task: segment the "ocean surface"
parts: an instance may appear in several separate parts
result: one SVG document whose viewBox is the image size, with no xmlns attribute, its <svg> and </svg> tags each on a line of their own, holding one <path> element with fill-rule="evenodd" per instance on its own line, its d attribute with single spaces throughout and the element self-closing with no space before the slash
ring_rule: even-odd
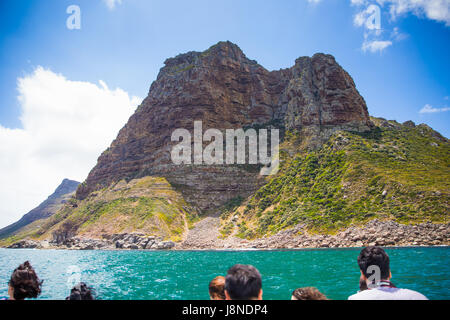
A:
<svg viewBox="0 0 450 320">
<path fill-rule="evenodd" d="M 80 280 L 95 288 L 99 299 L 208 299 L 208 282 L 218 275 L 225 275 L 228 268 L 237 263 L 254 265 L 262 273 L 264 299 L 290 299 L 291 293 L 296 287 L 315 286 L 331 299 L 347 299 L 349 295 L 357 293 L 359 282 L 359 270 L 356 260 L 360 249 L 281 250 L 273 251 L 81 251 L 59 250 L 7 249 L 0 249 L 0 296 L 7 296 L 8 281 L 13 269 L 28 259 L 44 282 L 42 294 L 38 299 L 64 299 L 69 293 L 72 285 Z M 450 247 L 432 247 L 428 248 L 391 248 L 386 250 L 391 259 L 392 282 L 398 287 L 417 290 L 431 299 L 450 299 Z"/>
</svg>

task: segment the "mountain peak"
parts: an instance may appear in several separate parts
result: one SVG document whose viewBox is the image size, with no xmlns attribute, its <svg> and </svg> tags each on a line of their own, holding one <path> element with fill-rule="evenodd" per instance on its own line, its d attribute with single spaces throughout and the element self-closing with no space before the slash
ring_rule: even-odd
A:
<svg viewBox="0 0 450 320">
<path fill-rule="evenodd" d="M 37 220 L 46 218 L 52 215 L 57 212 L 68 199 L 72 196 L 79 184 L 79 182 L 72 180 L 68 179 L 64 179 L 61 183 L 51 195 L 37 207 L 33 209 L 27 213 L 18 221 L 4 228 L 0 229 L 0 238 L 4 238 L 12 234 L 19 232 L 26 226 L 33 222 Z"/>
<path fill-rule="evenodd" d="M 257 62 L 253 60 L 249 60 L 242 51 L 239 46 L 229 41 L 221 41 L 201 52 L 195 51 L 190 51 L 165 60 L 164 62 L 164 66 L 160 71 L 157 78 L 158 79 L 164 76 L 171 76 L 182 77 L 185 75 L 182 71 L 187 71 L 196 67 L 199 68 L 219 66 L 230 64 L 232 60 L 240 64 L 257 64 Z"/>
<path fill-rule="evenodd" d="M 65 178 L 56 189 L 52 195 L 49 197 L 54 197 L 56 198 L 61 196 L 62 195 L 73 192 L 77 188 L 80 183 L 80 182 L 72 180 Z"/>
<path fill-rule="evenodd" d="M 245 55 L 238 45 L 233 43 L 229 41 L 221 41 L 216 44 L 212 46 L 207 50 L 205 52 L 209 51 L 215 55 L 220 55 L 229 57 L 238 60 L 246 57 Z"/>
<path fill-rule="evenodd" d="M 148 96 L 106 152 L 99 157 L 97 165 L 91 171 L 85 183 L 77 189 L 77 199 L 83 199 L 93 191 L 107 186 L 122 179 L 137 178 L 151 175 L 164 177 L 173 184 L 194 186 L 185 198 L 202 211 L 207 211 L 238 195 L 246 196 L 257 188 L 259 183 L 258 175 L 240 168 L 232 168 L 225 174 L 220 170 L 214 173 L 215 177 L 207 181 L 199 181 L 198 176 L 208 175 L 201 166 L 190 169 L 188 176 L 185 166 L 173 166 L 170 160 L 171 134 L 177 128 L 193 129 L 194 120 L 202 120 L 204 130 L 211 128 L 222 130 L 258 126 L 278 123 L 281 129 L 301 131 L 305 136 L 305 144 L 316 147 L 326 140 L 336 130 L 364 131 L 369 129 L 371 124 L 365 102 L 356 89 L 352 78 L 336 62 L 333 56 L 320 53 L 310 57 L 299 58 L 292 68 L 269 72 L 255 61 L 249 60 L 237 45 L 229 41 L 221 41 L 202 52 L 191 51 L 166 60 L 156 80 L 152 83 Z M 225 192 L 217 189 L 216 182 L 223 178 Z M 242 177 L 249 177 L 243 184 Z"/>
</svg>

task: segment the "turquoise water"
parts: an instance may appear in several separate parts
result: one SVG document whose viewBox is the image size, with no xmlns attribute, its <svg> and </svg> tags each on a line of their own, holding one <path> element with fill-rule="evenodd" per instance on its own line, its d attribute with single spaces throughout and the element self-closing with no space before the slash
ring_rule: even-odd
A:
<svg viewBox="0 0 450 320">
<path fill-rule="evenodd" d="M 0 249 L 0 296 L 7 296 L 7 284 L 12 271 L 22 262 L 29 259 L 40 277 L 44 281 L 41 299 L 63 299 L 68 295 L 71 282 L 77 280 L 77 273 L 83 281 L 96 288 L 99 299 L 208 299 L 208 282 L 217 275 L 224 275 L 229 267 L 237 263 L 252 264 L 258 268 L 262 274 L 264 295 L 264 299 L 290 299 L 291 293 L 297 287 L 314 286 L 332 299 L 345 299 L 358 290 L 359 280 L 359 272 L 356 260 L 360 249 L 329 249 L 286 251 L 90 251 L 11 249 Z M 386 250 L 391 259 L 392 282 L 398 286 L 419 291 L 431 299 L 450 299 L 450 247 L 434 248 L 394 248 Z"/>
</svg>

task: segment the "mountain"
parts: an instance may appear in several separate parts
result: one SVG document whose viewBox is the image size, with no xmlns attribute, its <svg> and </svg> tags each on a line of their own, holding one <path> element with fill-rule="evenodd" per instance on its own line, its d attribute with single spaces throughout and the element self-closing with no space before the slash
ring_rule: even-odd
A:
<svg viewBox="0 0 450 320">
<path fill-rule="evenodd" d="M 67 203 L 56 213 L 21 236 L 39 240 L 52 240 L 54 244 L 80 247 L 80 241 L 99 238 L 102 243 L 83 245 L 90 248 L 97 245 L 123 248 L 122 239 L 128 239 L 127 248 L 146 248 L 146 244 L 137 246 L 149 236 L 176 242 L 182 248 L 267 247 L 335 246 L 360 245 L 359 240 L 374 244 L 375 229 L 354 232 L 351 228 L 363 226 L 370 221 L 377 228 L 388 230 L 382 241 L 395 234 L 413 234 L 415 238 L 402 237 L 396 243 L 411 244 L 416 240 L 421 244 L 448 244 L 449 170 L 449 140 L 425 125 L 416 125 L 410 121 L 403 124 L 369 116 L 365 102 L 359 93 L 352 78 L 331 55 L 319 53 L 311 57 L 299 57 L 292 67 L 270 72 L 253 60 L 248 59 L 237 45 L 230 42 L 220 42 L 203 52 L 189 52 L 166 60 L 147 96 L 109 147 L 99 157 L 96 165 L 76 191 L 76 198 Z M 171 140 L 172 132 L 182 128 L 193 133 L 195 121 L 202 121 L 203 132 L 213 128 L 223 133 L 228 129 L 278 129 L 280 133 L 280 171 L 272 176 L 260 175 L 260 164 L 174 164 L 171 160 L 171 149 L 178 143 Z M 328 237 L 325 244 L 319 234 Z"/>
<path fill-rule="evenodd" d="M 0 229 L 0 239 L 10 236 L 19 232 L 28 225 L 38 220 L 44 219 L 49 217 L 58 211 L 63 205 L 66 202 L 73 196 L 79 184 L 79 182 L 67 179 L 64 179 L 61 183 L 51 195 L 37 207 L 33 209 L 26 214 L 18 221 L 4 228 Z"/>
<path fill-rule="evenodd" d="M 77 191 L 77 198 L 81 200 L 93 192 L 124 179 L 129 180 L 150 175 L 164 177 L 182 193 L 186 200 L 202 213 L 210 213 L 237 195 L 248 196 L 266 182 L 261 180 L 257 170 L 243 166 L 175 166 L 170 159 L 170 151 L 174 144 L 171 140 L 171 134 L 177 127 L 192 131 L 195 120 L 201 120 L 205 132 L 209 127 L 221 130 L 251 127 L 270 127 L 300 130 L 305 137 L 305 143 L 317 146 L 337 130 L 349 130 L 362 131 L 370 129 L 371 124 L 364 99 L 359 94 L 351 77 L 339 66 L 331 55 L 317 54 L 312 57 L 300 57 L 291 68 L 269 72 L 256 62 L 247 58 L 238 46 L 230 42 L 220 42 L 203 52 L 191 52 L 166 60 L 156 80 L 151 87 L 148 95 L 108 149 L 102 154 L 86 180 Z"/>
</svg>

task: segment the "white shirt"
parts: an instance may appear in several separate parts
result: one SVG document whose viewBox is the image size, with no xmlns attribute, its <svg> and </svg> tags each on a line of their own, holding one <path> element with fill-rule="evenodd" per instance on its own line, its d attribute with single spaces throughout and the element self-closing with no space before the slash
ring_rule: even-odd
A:
<svg viewBox="0 0 450 320">
<path fill-rule="evenodd" d="M 418 292 L 412 290 L 406 289 L 395 288 L 387 287 L 378 287 L 376 288 L 362 291 L 350 296 L 347 300 L 429 300 L 425 296 Z"/>
</svg>

